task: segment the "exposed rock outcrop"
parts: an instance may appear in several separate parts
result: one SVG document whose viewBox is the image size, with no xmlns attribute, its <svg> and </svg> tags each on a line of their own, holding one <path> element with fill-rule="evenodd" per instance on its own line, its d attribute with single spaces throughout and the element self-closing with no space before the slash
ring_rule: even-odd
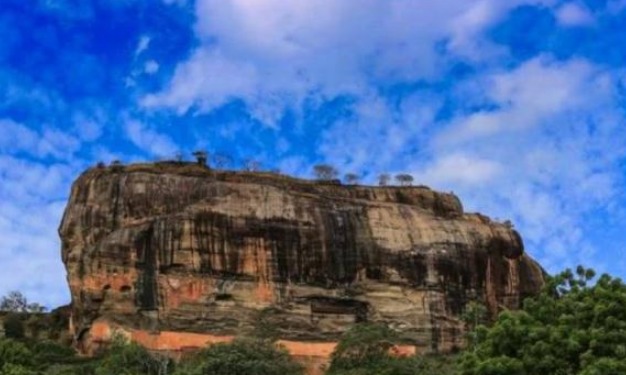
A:
<svg viewBox="0 0 626 375">
<path fill-rule="evenodd" d="M 288 343 L 332 343 L 355 321 L 381 321 L 400 331 L 406 342 L 420 350 L 450 350 L 463 344 L 463 323 L 458 319 L 469 299 L 482 300 L 492 313 L 503 307 L 517 309 L 523 297 L 536 293 L 543 283 L 543 270 L 523 252 L 522 240 L 515 230 L 477 214 L 465 214 L 457 196 L 420 187 L 369 187 L 326 184 L 261 173 L 216 172 L 199 165 L 152 164 L 87 170 L 75 183 L 60 229 L 63 259 L 66 264 L 73 305 L 73 329 L 78 343 L 87 351 L 114 327 L 121 327 L 155 349 L 176 349 L 264 329 Z"/>
</svg>

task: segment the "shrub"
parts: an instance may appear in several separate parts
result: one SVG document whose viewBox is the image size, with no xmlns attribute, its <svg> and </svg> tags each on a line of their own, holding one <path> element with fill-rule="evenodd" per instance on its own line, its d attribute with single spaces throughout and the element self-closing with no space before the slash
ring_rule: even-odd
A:
<svg viewBox="0 0 626 375">
<path fill-rule="evenodd" d="M 328 375 L 440 375 L 453 374 L 455 370 L 454 361 L 447 360 L 437 356 L 418 356 L 400 357 L 393 354 L 391 349 L 400 340 L 396 333 L 383 324 L 362 323 L 354 326 L 344 334 L 333 353 Z"/>
<path fill-rule="evenodd" d="M 327 374 L 332 375 L 352 373 L 358 369 L 360 374 L 363 371 L 377 371 L 386 366 L 389 366 L 389 350 L 393 347 L 394 343 L 397 339 L 397 335 L 385 325 L 380 324 L 362 323 L 354 326 L 342 336 L 332 356 L 331 365 Z"/>
<path fill-rule="evenodd" d="M 378 182 L 379 186 L 386 186 L 388 185 L 390 180 L 391 180 L 391 176 L 390 175 L 386 173 L 383 173 L 378 176 Z"/>
<path fill-rule="evenodd" d="M 4 320 L 4 329 L 6 337 L 12 339 L 23 339 L 25 336 L 25 329 L 23 320 L 21 315 L 16 313 L 11 313 L 6 316 Z"/>
<path fill-rule="evenodd" d="M 75 352 L 72 348 L 61 345 L 53 341 L 47 340 L 36 342 L 32 347 L 33 356 L 36 363 L 40 366 L 47 366 L 55 364 L 71 362 L 75 357 Z"/>
<path fill-rule="evenodd" d="M 303 368 L 293 360 L 283 348 L 278 347 L 269 340 L 243 339 L 238 339 L 233 342 L 213 345 L 203 350 L 188 360 L 184 362 L 175 374 L 180 375 L 296 375 L 303 374 Z"/>
<path fill-rule="evenodd" d="M 33 364 L 32 352 L 22 343 L 11 339 L 0 339 L 0 369 L 4 369 L 6 364 L 27 367 L 31 367 Z"/>
<path fill-rule="evenodd" d="M 411 186 L 412 183 L 414 179 L 410 174 L 399 174 L 395 176 L 396 181 L 398 182 L 400 186 Z"/>
<path fill-rule="evenodd" d="M 318 180 L 324 181 L 328 181 L 332 180 L 336 178 L 338 174 L 338 172 L 333 166 L 325 164 L 318 164 L 313 167 L 313 170 L 315 175 Z"/>
<path fill-rule="evenodd" d="M 95 375 L 116 375 L 120 374 L 127 375 L 162 375 L 161 370 L 163 366 L 170 366 L 169 361 L 163 363 L 153 356 L 143 347 L 135 343 L 129 343 L 123 338 L 119 336 L 114 338 L 113 342 L 99 362 L 95 370 Z"/>
<path fill-rule="evenodd" d="M 569 269 L 549 281 L 546 287 L 538 297 L 526 300 L 522 311 L 506 311 L 500 314 L 494 324 L 489 328 L 482 326 L 478 327 L 474 336 L 477 344 L 463 356 L 461 364 L 463 375 L 489 375 L 508 374 L 531 375 L 537 374 L 554 375 L 560 374 L 599 375 L 614 375 L 626 373 L 626 286 L 621 280 L 605 275 L 601 276 L 593 286 L 588 285 L 595 273 L 591 270 L 579 266 L 575 274 Z"/>
<path fill-rule="evenodd" d="M 25 366 L 8 363 L 7 363 L 2 366 L 2 367 L 0 371 L 0 375 L 38 375 L 36 372 Z"/>
</svg>

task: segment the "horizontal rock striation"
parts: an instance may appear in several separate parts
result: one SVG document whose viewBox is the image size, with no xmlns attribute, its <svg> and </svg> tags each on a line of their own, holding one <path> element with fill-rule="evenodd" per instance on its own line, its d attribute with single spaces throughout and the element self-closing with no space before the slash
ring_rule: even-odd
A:
<svg viewBox="0 0 626 375">
<path fill-rule="evenodd" d="M 478 214 L 465 214 L 457 196 L 420 187 L 380 187 L 348 186 L 300 180 L 274 174 L 214 171 L 200 165 L 165 163 L 89 169 L 74 184 L 60 229 L 63 260 L 66 265 L 73 306 L 72 328 L 78 344 L 87 352 L 100 338 L 103 325 L 152 336 L 155 349 L 180 350 L 193 345 L 175 337 L 177 331 L 181 337 L 227 337 L 251 333 L 271 335 L 287 342 L 332 343 L 356 321 L 384 322 L 399 332 L 407 344 L 426 351 L 447 351 L 463 345 L 464 324 L 459 318 L 469 300 L 482 300 L 492 314 L 502 308 L 518 308 L 522 298 L 536 293 L 543 284 L 543 270 L 523 252 L 523 243 L 516 230 Z M 166 332 L 169 342 L 155 342 Z"/>
</svg>

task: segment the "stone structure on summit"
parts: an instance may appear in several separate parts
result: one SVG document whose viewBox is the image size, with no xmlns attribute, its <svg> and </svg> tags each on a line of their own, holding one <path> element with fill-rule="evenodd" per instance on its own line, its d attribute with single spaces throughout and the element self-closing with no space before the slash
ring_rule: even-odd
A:
<svg viewBox="0 0 626 375">
<path fill-rule="evenodd" d="M 384 187 L 348 186 L 296 179 L 275 174 L 217 171 L 195 164 L 157 163 L 89 169 L 76 180 L 60 228 L 63 260 L 66 266 L 72 298 L 72 330 L 78 347 L 86 353 L 92 352 L 117 329 L 152 350 L 180 351 L 264 330 L 276 336 L 295 356 L 303 358 L 327 358 L 341 334 L 357 321 L 383 322 L 399 332 L 407 346 L 418 351 L 449 351 L 463 345 L 464 324 L 459 318 L 469 300 L 481 300 L 492 314 L 503 308 L 517 308 L 524 297 L 535 294 L 543 284 L 542 268 L 524 253 L 522 240 L 516 230 L 478 214 L 466 214 L 455 194 L 436 192 L 425 187 Z"/>
</svg>

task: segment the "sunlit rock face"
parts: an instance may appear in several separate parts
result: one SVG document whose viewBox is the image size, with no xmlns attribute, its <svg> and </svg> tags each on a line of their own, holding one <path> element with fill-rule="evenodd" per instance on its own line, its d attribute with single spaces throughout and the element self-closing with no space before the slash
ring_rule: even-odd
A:
<svg viewBox="0 0 626 375">
<path fill-rule="evenodd" d="M 155 164 L 87 170 L 74 184 L 60 230 L 73 307 L 72 329 L 79 347 L 88 352 L 116 326 L 152 349 L 179 350 L 248 333 L 267 330 L 294 348 L 304 342 L 322 346 L 326 356 L 341 334 L 353 324 L 362 321 L 383 322 L 398 331 L 408 344 L 420 351 L 447 351 L 463 345 L 463 326 L 460 317 L 468 301 L 478 299 L 493 313 L 502 308 L 518 308 L 523 298 L 536 293 L 543 284 L 543 271 L 524 251 L 520 235 L 509 227 L 477 214 L 465 214 L 457 196 L 420 187 L 364 187 L 320 183 L 261 173 L 214 172 L 201 165 Z"/>
</svg>

